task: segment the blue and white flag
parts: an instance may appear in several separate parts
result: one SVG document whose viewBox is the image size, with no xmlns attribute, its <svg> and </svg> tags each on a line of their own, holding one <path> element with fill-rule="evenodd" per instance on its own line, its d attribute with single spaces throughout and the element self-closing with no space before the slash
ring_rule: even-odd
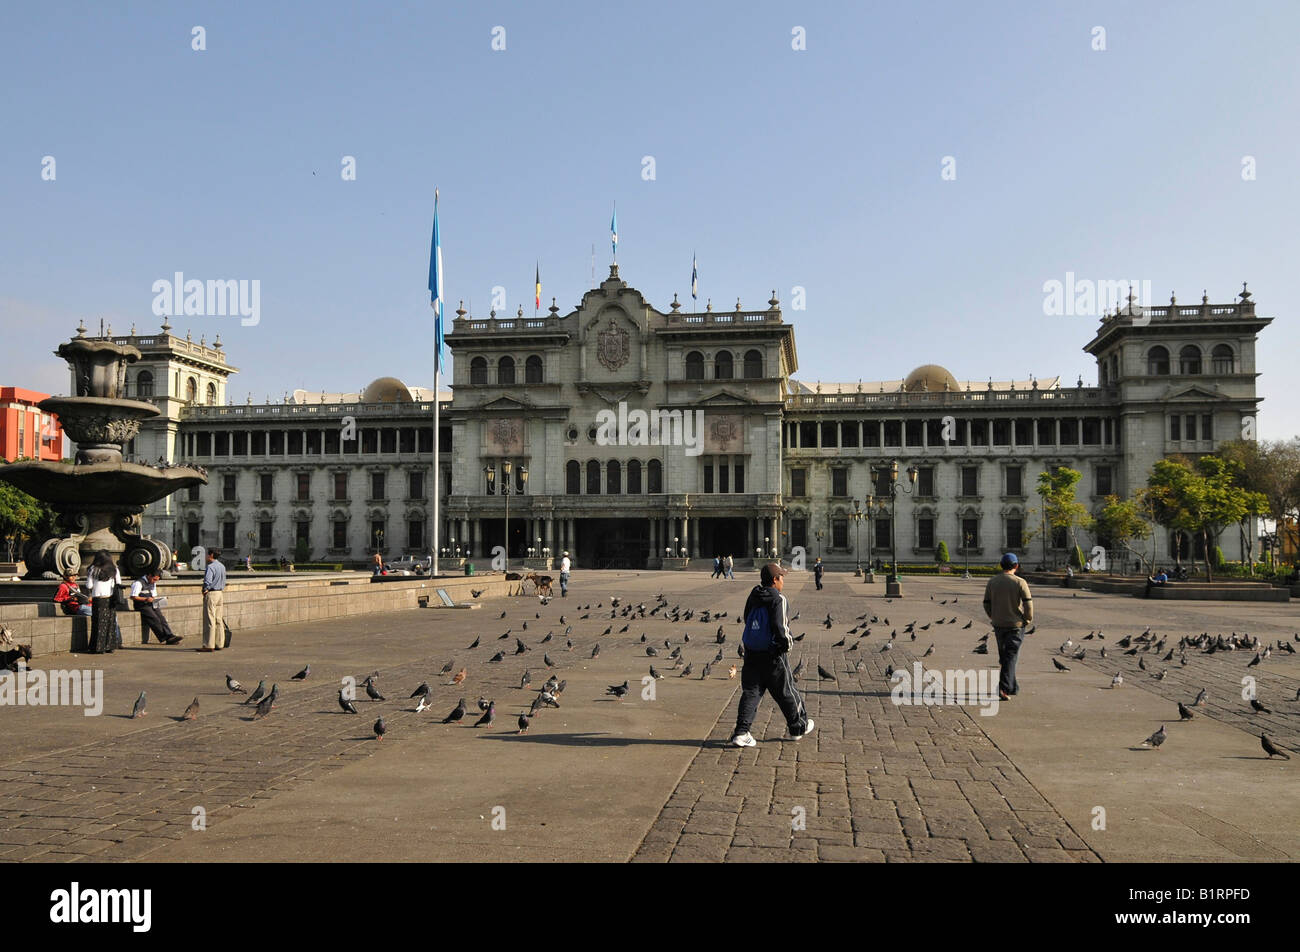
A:
<svg viewBox="0 0 1300 952">
<path fill-rule="evenodd" d="M 698 279 L 696 259 L 694 252 L 693 254 L 691 289 L 692 298 L 697 300 L 698 294 Z"/>
<path fill-rule="evenodd" d="M 438 211 L 438 190 L 435 188 L 435 206 L 430 257 L 428 286 L 431 296 L 431 304 L 435 313 L 435 344 L 436 348 L 435 363 L 436 370 L 441 370 L 444 360 L 443 291 L 443 268 L 440 243 Z"/>
<path fill-rule="evenodd" d="M 617 255 L 618 238 L 617 217 L 616 202 L 611 220 L 611 232 L 612 250 L 615 260 Z"/>
</svg>

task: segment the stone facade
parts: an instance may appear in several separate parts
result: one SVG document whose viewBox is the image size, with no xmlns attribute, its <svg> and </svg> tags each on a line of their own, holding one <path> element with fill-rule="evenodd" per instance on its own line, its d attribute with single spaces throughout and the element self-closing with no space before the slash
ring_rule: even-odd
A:
<svg viewBox="0 0 1300 952">
<path fill-rule="evenodd" d="M 798 380 L 794 328 L 785 321 L 775 294 L 763 310 L 686 312 L 675 300 L 661 312 L 611 267 L 609 276 L 567 314 L 476 318 L 458 309 L 446 339 L 454 355 L 452 395 L 441 395 L 442 546 L 449 556 L 487 557 L 508 539 L 510 558 L 544 566 L 567 549 L 583 567 L 655 567 L 730 554 L 740 563 L 775 552 L 788 560 L 796 546 L 836 567 L 886 558 L 895 535 L 899 561 L 930 562 L 944 542 L 954 563 L 987 562 L 1009 548 L 1035 563 L 1063 558 L 1062 540 L 1040 531 L 1038 475 L 1056 465 L 1081 471 L 1078 499 L 1095 512 L 1109 492 L 1125 496 L 1144 484 L 1151 465 L 1164 455 L 1205 453 L 1250 431 L 1258 411 L 1254 345 L 1271 318 L 1258 317 L 1248 290 L 1233 304 L 1127 309 L 1105 317 L 1084 349 L 1098 360 L 1098 386 L 1064 385 L 1058 378 L 959 382 L 940 366 L 925 365 L 902 379 L 810 386 Z M 293 555 L 300 538 L 312 558 L 361 563 L 378 547 L 389 557 L 426 554 L 431 542 L 432 394 L 386 377 L 355 394 L 295 394 L 278 404 L 222 406 L 229 367 L 221 350 L 165 335 L 123 338 L 147 355 L 131 374 L 150 368 L 171 389 L 153 394 L 165 414 L 137 437 L 137 455 L 193 462 L 209 470 L 209 485 L 168 501 L 151 532 L 181 548 L 200 543 L 263 559 Z M 215 388 L 214 402 L 183 399 L 190 378 Z M 898 462 L 897 526 L 890 519 L 888 470 Z M 1237 533 L 1219 540 L 1228 558 L 1241 557 Z M 1175 539 L 1160 538 L 1156 557 L 1168 560 Z"/>
</svg>

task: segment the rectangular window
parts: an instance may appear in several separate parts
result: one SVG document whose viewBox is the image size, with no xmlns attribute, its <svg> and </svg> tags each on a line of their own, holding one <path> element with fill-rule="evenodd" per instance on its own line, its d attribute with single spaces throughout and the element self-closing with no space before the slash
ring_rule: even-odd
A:
<svg viewBox="0 0 1300 952">
<path fill-rule="evenodd" d="M 739 494 L 745 492 L 744 475 L 744 464 L 738 461 L 734 466 L 734 491 Z"/>
<path fill-rule="evenodd" d="M 223 486 L 222 495 L 223 501 L 231 502 L 236 500 L 236 476 L 233 474 L 225 474 L 223 477 Z"/>
<path fill-rule="evenodd" d="M 943 436 L 944 425 L 942 419 L 930 419 L 925 422 L 926 434 L 926 442 L 929 447 L 942 447 L 945 443 Z"/>
<path fill-rule="evenodd" d="M 1051 535 L 1051 540 L 1050 544 L 1052 549 L 1065 549 L 1067 545 L 1067 530 L 1064 528 L 1057 528 L 1052 530 Z"/>
<path fill-rule="evenodd" d="M 206 432 L 201 432 L 197 434 L 197 442 L 195 456 L 211 456 L 211 434 Z"/>
<path fill-rule="evenodd" d="M 978 493 L 978 467 L 972 466 L 963 466 L 961 469 L 961 495 L 964 497 L 975 497 Z"/>
<path fill-rule="evenodd" d="M 277 456 L 284 455 L 285 440 L 283 431 L 274 431 L 269 434 L 269 455 Z"/>
<path fill-rule="evenodd" d="M 719 492 L 724 494 L 730 492 L 729 484 L 730 468 L 725 462 L 719 465 L 719 470 L 718 474 L 719 482 Z"/>
<path fill-rule="evenodd" d="M 1212 415 L 1201 415 L 1201 439 L 1205 441 L 1210 441 L 1213 439 L 1212 430 Z"/>
<path fill-rule="evenodd" d="M 230 443 L 229 434 L 225 432 L 218 432 L 214 438 L 214 455 L 221 456 L 226 456 L 230 455 Z"/>
<path fill-rule="evenodd" d="M 1060 421 L 1060 445 L 1078 445 L 1079 441 L 1079 435 L 1078 420 L 1075 418 L 1065 418 Z"/>
<path fill-rule="evenodd" d="M 805 519 L 791 519 L 791 542 L 792 546 L 801 546 L 807 549 L 807 524 Z"/>
<path fill-rule="evenodd" d="M 806 488 L 806 469 L 791 469 L 791 493 L 792 497 L 804 497 L 807 495 Z"/>
<path fill-rule="evenodd" d="M 333 522 L 333 548 L 337 550 L 347 549 L 347 524 L 346 520 L 338 519 Z"/>
<path fill-rule="evenodd" d="M 412 427 L 402 427 L 399 432 L 399 452 L 406 454 L 412 454 L 416 452 L 416 429 Z"/>
<path fill-rule="evenodd" d="M 1014 441 L 1017 446 L 1021 446 L 1028 447 L 1033 445 L 1033 432 L 1032 425 L 1033 421 L 1029 419 L 1016 419 L 1014 422 Z"/>
<path fill-rule="evenodd" d="M 1008 466 L 1006 469 L 1006 495 L 1012 497 L 1018 497 L 1023 496 L 1023 467 L 1019 466 Z"/>
<path fill-rule="evenodd" d="M 1196 415 L 1187 415 L 1185 418 L 1185 439 L 1189 441 L 1194 441 L 1197 439 L 1196 426 Z"/>
<path fill-rule="evenodd" d="M 821 425 L 821 447 L 837 448 L 839 446 L 837 422 L 823 422 Z"/>
<path fill-rule="evenodd" d="M 841 443 L 843 447 L 850 448 L 857 448 L 859 445 L 859 421 L 843 421 L 841 425 Z"/>
<path fill-rule="evenodd" d="M 879 518 L 875 520 L 874 528 L 875 534 L 874 547 L 878 550 L 889 550 L 891 541 L 890 534 L 890 522 L 889 518 Z"/>
<path fill-rule="evenodd" d="M 935 522 L 934 518 L 924 517 L 918 519 L 917 525 L 918 531 L 918 547 L 927 550 L 935 548 Z"/>
<path fill-rule="evenodd" d="M 1023 523 L 1021 519 L 1017 517 L 1009 517 L 1006 522 L 1006 547 L 1010 550 L 1014 550 L 1023 548 Z"/>
<path fill-rule="evenodd" d="M 961 520 L 962 542 L 965 549 L 973 549 L 979 546 L 979 521 L 977 517 L 966 517 Z"/>
<path fill-rule="evenodd" d="M 884 421 L 884 445 L 887 447 L 898 447 L 902 445 L 902 422 L 897 420 Z"/>
<path fill-rule="evenodd" d="M 361 452 L 364 454 L 373 454 L 378 452 L 379 439 L 377 430 L 372 428 L 366 428 L 361 431 Z"/>
<path fill-rule="evenodd" d="M 1037 441 L 1039 445 L 1056 445 L 1056 421 L 1053 419 L 1041 419 L 1037 421 Z"/>
<path fill-rule="evenodd" d="M 989 443 L 989 425 L 987 420 L 977 420 L 969 422 L 970 440 L 970 445 L 975 446 L 987 446 Z"/>
<path fill-rule="evenodd" d="M 879 447 L 881 443 L 880 424 L 876 421 L 871 420 L 863 422 L 863 447 Z"/>
<path fill-rule="evenodd" d="M 324 432 L 324 453 L 328 455 L 338 454 L 341 449 L 341 434 L 339 430 L 335 429 L 329 429 Z"/>
<path fill-rule="evenodd" d="M 1181 418 L 1176 415 L 1170 416 L 1170 441 L 1181 441 Z"/>
<path fill-rule="evenodd" d="M 200 500 L 200 486 L 190 486 L 187 491 L 189 501 L 196 502 Z"/>
<path fill-rule="evenodd" d="M 816 422 L 801 422 L 799 425 L 799 444 L 800 448 L 813 448 L 817 446 L 817 436 L 818 430 Z"/>
<path fill-rule="evenodd" d="M 306 432 L 305 445 L 305 451 L 307 455 L 319 455 L 321 452 L 321 434 L 319 430 L 310 430 Z"/>
<path fill-rule="evenodd" d="M 267 449 L 267 434 L 264 432 L 255 432 L 251 434 L 251 455 L 258 455 L 256 456 L 266 455 Z"/>
<path fill-rule="evenodd" d="M 395 453 L 397 450 L 397 432 L 395 428 L 384 428 L 380 431 L 381 435 L 380 451 L 383 453 Z"/>
<path fill-rule="evenodd" d="M 423 520 L 413 519 L 408 521 L 408 540 L 407 544 L 409 549 L 418 550 L 423 548 L 424 544 L 424 524 Z"/>
<path fill-rule="evenodd" d="M 298 543 L 309 543 L 310 533 L 310 521 L 302 520 L 295 523 L 295 538 Z"/>
<path fill-rule="evenodd" d="M 848 493 L 847 483 L 848 479 L 848 469 L 845 467 L 836 467 L 831 470 L 832 476 L 832 496 L 837 497 L 847 497 Z"/>
<path fill-rule="evenodd" d="M 187 547 L 191 549 L 200 545 L 200 523 L 196 522 L 187 522 L 186 529 Z"/>
<path fill-rule="evenodd" d="M 1011 439 L 1011 421 L 1007 419 L 995 419 L 993 422 L 993 444 L 999 446 L 1006 446 L 1010 445 Z"/>
<path fill-rule="evenodd" d="M 386 499 L 386 478 L 384 473 L 371 473 L 371 499 L 376 500 L 382 500 Z"/>
<path fill-rule="evenodd" d="M 259 484 L 259 501 L 273 501 L 273 474 L 267 473 L 263 473 L 258 476 Z"/>
<path fill-rule="evenodd" d="M 333 498 L 337 501 L 343 501 L 348 499 L 348 477 L 347 473 L 341 472 L 335 472 L 333 476 L 334 494 Z"/>
<path fill-rule="evenodd" d="M 370 527 L 370 542 L 373 549 L 382 550 L 384 539 L 384 522 L 381 520 L 372 520 Z"/>
<path fill-rule="evenodd" d="M 258 544 L 260 549 L 267 550 L 271 549 L 273 544 L 272 535 L 273 525 L 273 521 L 260 521 L 258 526 L 259 538 Z"/>
<path fill-rule="evenodd" d="M 221 547 L 228 550 L 235 550 L 236 523 L 232 521 L 228 521 L 222 523 L 222 540 Z"/>
<path fill-rule="evenodd" d="M 921 446 L 923 439 L 923 421 L 912 419 L 906 421 L 905 429 L 907 446 Z"/>
<path fill-rule="evenodd" d="M 233 455 L 244 456 L 248 455 L 248 433 L 243 431 L 234 433 Z"/>
<path fill-rule="evenodd" d="M 841 519 L 836 519 L 832 521 L 831 544 L 833 548 L 843 549 L 847 549 L 848 545 L 848 524 L 847 520 Z"/>
<path fill-rule="evenodd" d="M 302 455 L 304 443 L 302 431 L 297 430 L 293 430 L 288 433 L 287 446 L 287 455 Z"/>
<path fill-rule="evenodd" d="M 1099 445 L 1101 441 L 1101 419 L 1093 417 L 1089 417 L 1083 419 L 1082 441 L 1083 445 Z"/>
<path fill-rule="evenodd" d="M 1096 495 L 1101 496 L 1107 496 L 1113 493 L 1112 480 L 1112 468 L 1109 466 L 1098 466 L 1096 470 Z"/>
<path fill-rule="evenodd" d="M 310 473 L 296 473 L 296 499 L 300 501 L 309 500 L 310 496 Z"/>
<path fill-rule="evenodd" d="M 712 461 L 704 463 L 703 470 L 703 493 L 714 493 L 714 469 Z"/>
<path fill-rule="evenodd" d="M 919 496 L 924 497 L 935 497 L 934 467 L 930 466 L 923 466 L 918 468 L 918 478 L 916 491 Z"/>
<path fill-rule="evenodd" d="M 424 472 L 410 472 L 408 478 L 408 494 L 409 498 L 414 500 L 423 499 L 425 495 L 424 480 Z"/>
</svg>

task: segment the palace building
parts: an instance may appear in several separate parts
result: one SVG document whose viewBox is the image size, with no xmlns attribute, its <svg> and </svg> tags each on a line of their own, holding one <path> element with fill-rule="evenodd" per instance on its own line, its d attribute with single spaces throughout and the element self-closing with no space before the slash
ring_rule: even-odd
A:
<svg viewBox="0 0 1300 952">
<path fill-rule="evenodd" d="M 653 568 L 721 555 L 787 558 L 797 546 L 835 568 L 887 557 L 893 538 L 900 562 L 932 561 L 941 542 L 955 561 L 988 562 L 1007 549 L 1034 563 L 1061 559 L 1066 539 L 1041 530 L 1038 474 L 1062 465 L 1082 472 L 1077 498 L 1095 512 L 1111 492 L 1124 496 L 1144 485 L 1152 463 L 1168 454 L 1203 454 L 1252 432 L 1257 411 L 1255 344 L 1266 325 L 1245 287 L 1233 304 L 1127 308 L 1105 317 L 1084 349 L 1098 360 L 1097 385 L 1045 377 L 1014 381 L 958 380 L 940 365 L 923 365 L 901 379 L 807 385 L 799 374 L 794 327 L 786 322 L 775 294 L 762 310 L 688 312 L 675 300 L 661 311 L 621 279 L 616 266 L 570 313 L 476 318 L 459 309 L 445 339 L 454 356 L 450 394 L 441 394 L 442 548 L 482 560 L 504 543 L 513 559 L 570 552 L 580 567 Z M 218 546 L 230 554 L 362 563 L 377 547 L 389 558 L 426 555 L 431 544 L 432 393 L 385 377 L 354 393 L 294 393 L 278 403 L 229 405 L 224 395 L 231 368 L 220 345 L 173 337 L 165 324 L 161 335 L 113 338 L 139 347 L 145 358 L 128 369 L 131 398 L 152 399 L 164 413 L 144 426 L 127 455 L 189 462 L 208 469 L 209 484 L 151 506 L 145 529 L 176 547 Z M 1187 539 L 1158 538 L 1158 558 L 1195 554 Z M 892 462 L 897 461 L 901 486 L 893 506 L 887 506 Z M 1236 532 L 1219 540 L 1228 559 L 1241 557 Z"/>
</svg>

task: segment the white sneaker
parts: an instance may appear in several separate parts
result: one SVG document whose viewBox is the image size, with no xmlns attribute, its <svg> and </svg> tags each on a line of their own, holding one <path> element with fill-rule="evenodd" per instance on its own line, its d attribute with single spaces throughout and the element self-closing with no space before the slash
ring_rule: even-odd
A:
<svg viewBox="0 0 1300 952">
<path fill-rule="evenodd" d="M 751 747 L 756 746 L 756 742 L 751 733 L 747 732 L 732 737 L 731 741 L 734 746 L 741 747 Z"/>
<path fill-rule="evenodd" d="M 804 732 L 800 735 L 791 737 L 793 740 L 798 741 L 814 731 L 815 722 L 810 718 L 808 721 Z"/>
</svg>

